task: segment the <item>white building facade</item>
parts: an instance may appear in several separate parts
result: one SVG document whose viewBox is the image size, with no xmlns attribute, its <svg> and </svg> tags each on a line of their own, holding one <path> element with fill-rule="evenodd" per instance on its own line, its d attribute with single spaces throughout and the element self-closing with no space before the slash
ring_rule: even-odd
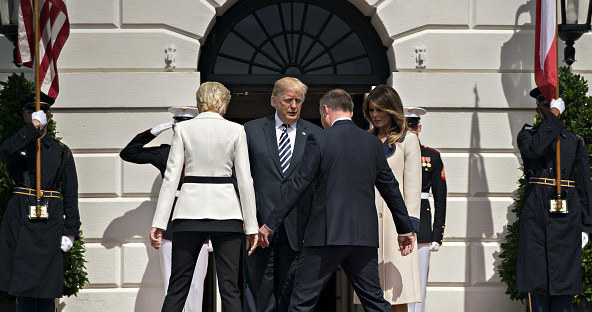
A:
<svg viewBox="0 0 592 312">
<path fill-rule="evenodd" d="M 524 311 L 524 305 L 510 301 L 497 274 L 498 257 L 506 226 L 515 219 L 510 210 L 521 165 L 515 138 L 524 123 L 532 123 L 535 105 L 527 94 L 534 85 L 533 71 L 535 0 L 352 0 L 347 4 L 359 11 L 384 47 L 383 80 L 398 91 L 405 105 L 425 107 L 429 112 L 423 119 L 422 144 L 441 150 L 445 166 L 449 193 L 444 245 L 437 253 L 432 253 L 427 300 L 427 311 Z M 195 91 L 207 75 L 200 70 L 214 66 L 201 61 L 209 38 L 243 0 L 73 0 L 67 2 L 71 28 L 70 36 L 59 59 L 60 94 L 53 110 L 60 138 L 74 151 L 79 180 L 80 207 L 90 284 L 76 296 L 62 299 L 63 311 L 160 311 L 163 292 L 157 252 L 150 246 L 148 236 L 160 184 L 158 171 L 148 165 L 135 165 L 121 161 L 118 153 L 135 134 L 170 119 L 168 106 L 195 105 Z M 592 39 L 586 35 L 576 43 L 576 60 L 573 70 L 590 78 L 592 71 Z M 15 67 L 12 61 L 13 44 L 0 35 L 0 78 L 4 80 L 12 72 L 24 72 L 32 78 L 31 70 Z M 265 116 L 270 108 L 268 102 L 251 110 L 243 108 L 235 118 L 242 120 Z M 250 89 L 237 83 L 232 90 L 237 99 Z M 317 102 L 307 102 L 304 109 L 311 116 L 317 112 Z M 168 143 L 171 135 L 159 136 L 155 144 Z M 338 302 L 339 311 L 348 311 L 349 302 Z M 320 83 L 316 90 L 321 92 L 326 85 Z M 256 100 L 245 100 L 239 105 L 246 105 Z M 337 0 L 316 2 L 342 2 Z"/>
</svg>

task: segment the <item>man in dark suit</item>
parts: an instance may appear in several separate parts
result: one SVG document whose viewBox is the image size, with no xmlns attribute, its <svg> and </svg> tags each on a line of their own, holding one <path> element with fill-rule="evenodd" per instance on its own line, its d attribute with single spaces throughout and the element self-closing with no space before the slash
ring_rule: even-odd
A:
<svg viewBox="0 0 592 312">
<path fill-rule="evenodd" d="M 300 118 L 300 112 L 308 88 L 296 78 L 285 77 L 275 82 L 270 104 L 276 109 L 275 115 L 251 121 L 244 125 L 247 137 L 251 170 L 256 195 L 257 219 L 261 225 L 279 202 L 282 184 L 291 179 L 296 168 L 300 165 L 305 146 L 307 135 L 322 130 L 317 126 Z M 245 297 L 245 311 L 262 312 L 284 311 L 288 309 L 293 287 L 295 269 L 301 250 L 307 211 L 310 207 L 311 195 L 310 190 L 294 211 L 287 216 L 283 224 L 270 239 L 273 241 L 273 248 L 256 250 L 254 254 L 246 258 L 247 265 L 246 274 L 247 289 Z"/>
<path fill-rule="evenodd" d="M 397 182 L 386 160 L 381 142 L 374 136 L 358 128 L 352 121 L 353 103 L 348 93 L 337 89 L 326 93 L 320 100 L 321 119 L 325 130 L 308 136 L 302 163 L 293 179 L 282 187 L 281 200 L 259 231 L 261 247 L 269 246 L 268 236 L 276 231 L 293 208 L 309 185 L 313 184 L 313 200 L 309 220 L 305 231 L 303 252 L 297 268 L 294 288 L 289 311 L 312 311 L 323 288 L 338 265 L 342 266 L 366 311 L 392 311 L 390 304 L 384 299 L 379 279 L 377 262 L 378 234 L 378 221 L 375 203 L 374 185 L 378 190 L 391 211 L 399 236 L 399 246 L 403 255 L 408 255 L 413 249 L 414 237 L 411 223 Z"/>
</svg>

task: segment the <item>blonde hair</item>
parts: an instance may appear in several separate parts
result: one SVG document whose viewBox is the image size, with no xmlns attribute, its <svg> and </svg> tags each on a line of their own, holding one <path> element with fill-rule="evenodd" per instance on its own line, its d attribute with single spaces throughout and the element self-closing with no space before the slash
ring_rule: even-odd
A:
<svg viewBox="0 0 592 312">
<path fill-rule="evenodd" d="M 218 82 L 206 82 L 201 84 L 196 93 L 197 109 L 198 107 L 199 112 L 213 111 L 217 111 L 218 113 L 222 113 L 229 102 L 231 98 L 230 91 L 222 84 Z"/>
<path fill-rule="evenodd" d="M 293 90 L 301 94 L 303 103 L 307 92 L 307 86 L 298 79 L 291 77 L 285 77 L 278 80 L 274 83 L 274 87 L 272 93 L 272 97 L 276 97 L 288 90 Z M 271 101 L 271 106 L 275 108 L 273 101 Z"/>
<path fill-rule="evenodd" d="M 396 91 L 391 87 L 384 84 L 381 84 L 374 88 L 365 99 L 363 105 L 363 110 L 365 118 L 369 121 L 370 127 L 368 131 L 372 133 L 376 131 L 376 130 L 369 112 L 370 104 L 375 105 L 380 110 L 388 113 L 392 117 L 392 121 L 390 129 L 387 143 L 390 148 L 402 137 L 406 130 L 406 122 L 403 109 L 403 105 L 400 97 Z"/>
</svg>

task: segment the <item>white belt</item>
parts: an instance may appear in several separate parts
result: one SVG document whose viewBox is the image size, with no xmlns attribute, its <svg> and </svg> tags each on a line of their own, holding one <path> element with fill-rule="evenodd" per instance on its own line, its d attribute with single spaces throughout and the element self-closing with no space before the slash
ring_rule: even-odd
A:
<svg viewBox="0 0 592 312">
<path fill-rule="evenodd" d="M 421 195 L 421 199 L 429 199 L 429 193 L 426 193 L 422 192 Z"/>
<path fill-rule="evenodd" d="M 180 190 L 177 190 L 175 194 L 175 197 L 179 197 L 180 195 Z"/>
</svg>

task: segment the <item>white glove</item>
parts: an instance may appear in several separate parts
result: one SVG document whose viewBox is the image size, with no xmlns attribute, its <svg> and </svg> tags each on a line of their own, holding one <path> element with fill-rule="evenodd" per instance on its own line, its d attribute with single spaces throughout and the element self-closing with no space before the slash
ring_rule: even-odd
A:
<svg viewBox="0 0 592 312">
<path fill-rule="evenodd" d="M 550 108 L 556 108 L 560 113 L 561 114 L 563 113 L 565 109 L 565 105 L 564 101 L 560 98 L 559 98 L 551 101 L 550 106 Z"/>
<path fill-rule="evenodd" d="M 584 249 L 587 244 L 589 240 L 589 234 L 584 232 L 582 232 L 582 249 Z"/>
<path fill-rule="evenodd" d="M 62 236 L 61 247 L 61 248 L 64 252 L 68 252 L 73 246 L 74 242 L 74 237 L 70 235 L 66 236 Z"/>
<path fill-rule="evenodd" d="M 162 132 L 173 127 L 174 121 L 170 121 L 170 122 L 160 124 L 153 127 L 150 131 L 151 134 L 155 136 L 157 136 Z"/>
<path fill-rule="evenodd" d="M 432 242 L 429 248 L 430 248 L 430 251 L 434 251 L 434 252 L 439 250 L 440 246 L 441 245 L 437 242 Z"/>
<path fill-rule="evenodd" d="M 42 128 L 47 125 L 48 121 L 47 122 L 47 117 L 45 113 L 46 112 L 40 111 L 35 111 L 37 112 L 33 112 L 31 116 L 32 116 L 32 120 L 36 120 L 40 123 L 40 127 Z"/>
</svg>

